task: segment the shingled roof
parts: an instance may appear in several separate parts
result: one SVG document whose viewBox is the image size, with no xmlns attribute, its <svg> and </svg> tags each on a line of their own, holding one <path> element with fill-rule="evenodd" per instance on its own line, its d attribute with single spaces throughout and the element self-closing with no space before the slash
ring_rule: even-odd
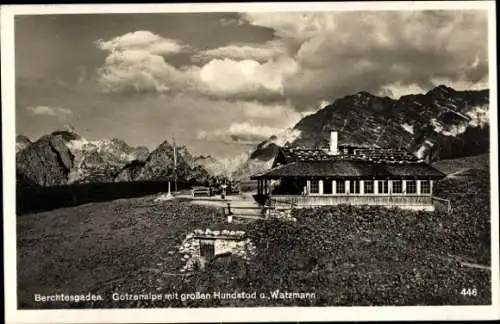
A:
<svg viewBox="0 0 500 324">
<path fill-rule="evenodd" d="M 325 150 L 318 149 L 302 148 L 290 148 L 286 147 L 280 149 L 282 154 L 285 159 L 286 163 L 301 161 L 317 161 L 330 160 L 331 156 L 327 154 Z"/>
<path fill-rule="evenodd" d="M 295 148 L 285 147 L 280 149 L 273 168 L 251 177 L 251 179 L 269 178 L 276 179 L 289 176 L 294 177 L 307 177 L 358 178 L 428 178 L 437 179 L 444 178 L 444 174 L 419 159 L 404 148 L 378 148 L 343 145 L 339 147 L 339 155 L 330 155 L 327 149 Z"/>
<path fill-rule="evenodd" d="M 386 162 L 391 163 L 398 163 L 402 161 L 409 162 L 419 162 L 418 158 L 403 148 L 373 148 L 367 147 L 345 146 L 339 146 L 339 154 L 333 156 L 329 154 L 327 149 L 295 148 L 288 148 L 290 147 L 281 148 L 278 154 L 282 154 L 283 157 L 286 164 L 294 162 L 319 161 L 345 160 L 354 161 Z"/>
<path fill-rule="evenodd" d="M 278 166 L 262 173 L 252 176 L 251 179 L 255 180 L 263 178 L 272 179 L 278 179 L 282 177 L 303 177 L 312 178 L 317 177 L 346 178 L 359 178 L 372 179 L 376 178 L 407 179 L 441 179 L 446 175 L 431 166 L 423 162 L 401 162 L 397 163 L 377 162 L 362 160 L 336 159 L 338 160 L 310 161 L 298 161 Z"/>
</svg>

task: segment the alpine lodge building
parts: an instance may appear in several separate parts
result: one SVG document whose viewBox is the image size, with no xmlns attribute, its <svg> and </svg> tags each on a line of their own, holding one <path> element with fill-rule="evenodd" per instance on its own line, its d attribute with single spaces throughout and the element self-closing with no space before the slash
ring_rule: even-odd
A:
<svg viewBox="0 0 500 324">
<path fill-rule="evenodd" d="M 257 191 L 256 200 L 262 204 L 278 205 L 283 204 L 290 204 L 296 207 L 308 207 L 343 204 L 362 205 L 377 205 L 417 210 L 434 211 L 433 189 L 437 181 L 445 177 L 443 173 L 404 149 L 358 147 L 350 145 L 337 145 L 338 137 L 337 132 L 331 132 L 329 149 L 292 148 L 287 147 L 281 148 L 275 157 L 271 169 L 252 176 L 251 180 L 257 180 Z"/>
</svg>

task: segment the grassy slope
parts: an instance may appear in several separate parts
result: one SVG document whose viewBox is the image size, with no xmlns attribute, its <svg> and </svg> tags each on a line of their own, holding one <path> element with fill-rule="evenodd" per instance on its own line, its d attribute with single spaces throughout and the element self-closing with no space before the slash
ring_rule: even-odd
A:
<svg viewBox="0 0 500 324">
<path fill-rule="evenodd" d="M 443 172 L 447 174 L 458 172 L 462 170 L 470 169 L 489 170 L 489 154 L 483 154 L 479 155 L 452 159 L 442 160 L 437 162 L 433 164 L 434 167 Z"/>
<path fill-rule="evenodd" d="M 296 215 L 298 223 L 285 223 L 277 221 L 260 222 L 249 228 L 249 235 L 256 244 L 258 253 L 252 264 L 246 264 L 240 260 L 215 264 L 208 270 L 184 281 L 181 288 L 190 291 L 246 291 L 269 292 L 278 289 L 291 292 L 314 292 L 318 295 L 316 300 L 253 300 L 237 301 L 229 300 L 217 301 L 218 306 L 309 305 L 466 305 L 491 303 L 490 274 L 490 235 L 489 178 L 486 172 L 475 172 L 468 178 L 445 179 L 437 189 L 440 196 L 452 200 L 453 212 L 418 213 L 377 207 L 364 208 L 344 206 L 297 210 Z M 192 301 L 178 305 L 205 307 L 213 305 L 213 301 Z M 459 293 L 464 288 L 477 289 L 478 296 L 463 296 Z M 478 193 L 473 200 L 467 195 L 471 191 Z"/>
<path fill-rule="evenodd" d="M 473 179 L 446 179 L 438 189 L 440 196 L 452 199 L 453 213 L 416 213 L 374 208 L 359 209 L 345 206 L 298 211 L 298 223 L 284 223 L 277 221 L 255 222 L 246 228 L 259 251 L 257 256 L 249 263 L 239 259 L 227 258 L 213 264 L 205 271 L 189 277 L 174 275 L 182 264 L 180 255 L 174 253 L 184 236 L 196 228 L 225 227 L 217 210 L 181 202 L 154 203 L 150 197 L 92 204 L 18 217 L 18 278 L 20 307 L 33 307 L 32 297 L 33 293 L 70 293 L 101 292 L 107 299 L 106 303 L 86 306 L 105 307 L 169 306 L 174 307 L 290 305 L 363 305 L 486 304 L 490 302 L 489 270 L 462 266 L 459 260 L 489 266 L 489 199 L 487 174 L 479 174 Z M 174 301 L 165 304 L 113 303 L 109 301 L 110 292 L 179 292 L 214 291 L 231 292 L 237 290 L 268 292 L 276 289 L 318 293 L 315 300 Z M 481 193 L 473 200 L 447 195 L 447 188 L 455 193 L 470 190 Z M 462 288 L 478 288 L 478 297 L 465 297 L 458 294 Z M 244 229 L 244 225 L 230 225 Z M 214 215 L 217 221 L 212 225 Z"/>
<path fill-rule="evenodd" d="M 58 293 L 76 293 L 101 292 L 107 294 L 114 289 L 130 292 L 144 290 L 153 292 L 159 283 L 151 281 L 151 275 L 160 270 L 167 272 L 177 272 L 182 265 L 181 256 L 168 252 L 177 250 L 185 235 L 197 228 L 217 228 L 223 220 L 217 209 L 203 206 L 194 206 L 186 202 L 173 202 L 155 203 L 152 196 L 140 198 L 115 200 L 110 202 L 89 204 L 42 213 L 26 215 L 17 218 L 18 244 L 18 293 L 20 307 L 33 307 L 33 293 L 49 294 Z M 38 303 L 36 307 L 44 306 Z"/>
</svg>

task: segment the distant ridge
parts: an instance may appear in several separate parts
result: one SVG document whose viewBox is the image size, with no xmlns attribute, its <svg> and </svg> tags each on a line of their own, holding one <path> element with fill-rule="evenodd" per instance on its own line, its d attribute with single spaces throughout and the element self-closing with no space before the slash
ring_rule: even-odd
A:
<svg viewBox="0 0 500 324">
<path fill-rule="evenodd" d="M 293 147 L 328 148 L 330 132 L 334 130 L 339 132 L 339 144 L 347 144 L 377 147 L 403 147 L 420 158 L 428 158 L 433 161 L 481 154 L 489 152 L 489 122 L 488 118 L 489 102 L 489 90 L 467 91 L 459 91 L 444 85 L 440 85 L 425 93 L 405 95 L 397 99 L 377 96 L 364 91 L 340 98 L 316 112 L 301 119 L 292 130 L 298 134 L 294 139 L 282 144 L 275 144 L 271 151 L 275 151 L 282 145 Z M 237 178 L 248 178 L 252 173 L 269 168 L 273 155 L 267 145 L 272 142 L 271 138 L 256 146 L 250 157 L 234 174 Z"/>
<path fill-rule="evenodd" d="M 33 142 L 23 135 L 18 135 L 16 139 L 16 170 L 18 183 L 22 186 L 51 186 L 84 183 L 97 183 L 157 180 L 174 180 L 174 151 L 172 145 L 166 140 L 150 153 L 146 147 L 131 147 L 125 141 L 116 138 L 90 141 L 83 138 L 72 129 L 62 129 L 43 136 Z M 184 182 L 198 181 L 202 183 L 210 181 L 211 174 L 203 166 L 193 164 L 194 159 L 185 146 L 179 146 L 177 151 L 177 172 L 178 180 Z"/>
</svg>

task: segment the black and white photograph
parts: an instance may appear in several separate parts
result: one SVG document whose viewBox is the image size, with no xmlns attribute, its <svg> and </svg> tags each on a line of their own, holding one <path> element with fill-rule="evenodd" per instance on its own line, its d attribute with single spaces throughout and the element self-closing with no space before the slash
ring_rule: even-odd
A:
<svg viewBox="0 0 500 324">
<path fill-rule="evenodd" d="M 493 319 L 499 317 L 498 254 L 498 157 L 495 2 L 490 1 L 439 2 L 287 3 L 132 5 L 2 6 L 2 129 L 4 213 L 5 308 L 11 322 L 80 322 L 133 321 L 140 314 L 143 323 L 152 311 L 163 321 L 334 320 L 362 320 L 379 313 L 382 319 Z"/>
</svg>

